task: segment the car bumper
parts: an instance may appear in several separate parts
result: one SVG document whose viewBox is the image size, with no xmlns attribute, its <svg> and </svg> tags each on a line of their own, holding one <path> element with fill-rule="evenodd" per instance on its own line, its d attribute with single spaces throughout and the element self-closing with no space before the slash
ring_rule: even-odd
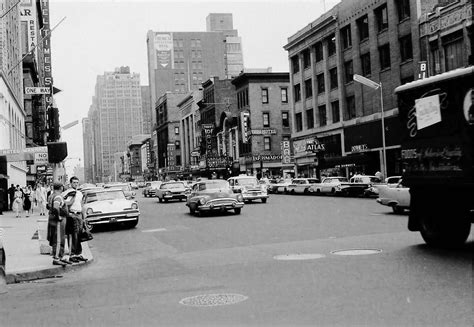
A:
<svg viewBox="0 0 474 327">
<path fill-rule="evenodd" d="M 185 199 L 188 197 L 184 194 L 166 194 L 168 195 L 163 195 L 163 198 L 166 199 Z"/>
<path fill-rule="evenodd" d="M 118 223 L 138 220 L 140 213 L 138 210 L 134 211 L 120 213 L 100 214 L 95 214 L 87 216 L 86 220 L 90 225 L 101 224 Z"/>
<path fill-rule="evenodd" d="M 388 206 L 392 206 L 396 203 L 392 200 L 394 199 L 384 198 L 378 198 L 377 197 L 376 202 L 382 205 Z"/>
<path fill-rule="evenodd" d="M 197 210 L 201 211 L 222 210 L 230 210 L 238 208 L 242 208 L 245 204 L 242 202 L 224 202 L 220 203 L 214 203 L 202 205 L 197 206 Z"/>
<path fill-rule="evenodd" d="M 268 194 L 258 194 L 246 193 L 242 193 L 243 199 L 246 200 L 250 200 L 265 199 L 269 198 Z"/>
</svg>

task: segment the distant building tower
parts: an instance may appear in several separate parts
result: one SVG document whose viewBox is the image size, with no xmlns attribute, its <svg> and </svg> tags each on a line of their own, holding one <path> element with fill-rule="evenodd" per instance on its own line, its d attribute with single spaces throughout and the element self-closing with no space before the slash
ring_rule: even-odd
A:
<svg viewBox="0 0 474 327">
<path fill-rule="evenodd" d="M 152 126 L 152 122 L 151 117 L 152 108 L 150 100 L 150 87 L 148 86 L 141 86 L 142 109 L 143 125 L 143 133 L 147 134 L 151 133 Z"/>
<path fill-rule="evenodd" d="M 90 121 L 95 122 L 92 126 L 94 141 L 94 172 L 96 175 L 96 181 L 105 182 L 113 180 L 113 173 L 114 153 L 120 152 L 127 148 L 127 145 L 132 136 L 143 133 L 143 125 L 140 80 L 140 75 L 137 73 L 130 73 L 130 67 L 116 68 L 114 72 L 105 72 L 104 75 L 98 76 L 95 88 L 95 94 L 89 115 Z"/>
<path fill-rule="evenodd" d="M 244 67 L 243 63 L 242 40 L 238 35 L 238 31 L 233 28 L 233 18 L 231 13 L 210 13 L 206 19 L 206 27 L 208 32 L 214 32 L 219 31 L 224 33 L 226 46 L 225 52 L 226 66 L 226 78 L 232 78 L 238 76 Z"/>
</svg>

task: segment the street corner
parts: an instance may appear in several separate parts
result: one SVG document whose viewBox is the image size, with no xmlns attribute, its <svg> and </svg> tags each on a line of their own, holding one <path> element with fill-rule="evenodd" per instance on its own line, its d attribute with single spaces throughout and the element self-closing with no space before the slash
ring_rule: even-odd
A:
<svg viewBox="0 0 474 327">
<path fill-rule="evenodd" d="M 61 266 L 56 266 L 52 265 L 52 263 L 50 267 L 40 266 L 42 267 L 33 267 L 26 269 L 11 272 L 6 274 L 5 279 L 7 284 L 12 284 L 25 282 L 42 279 L 50 278 L 54 278 L 62 275 L 68 272 L 72 272 L 80 268 L 86 267 L 86 266 L 94 261 L 94 259 L 89 247 L 88 242 L 82 243 L 83 248 L 83 252 L 82 256 L 88 260 L 86 261 L 82 261 L 71 265 Z M 1 280 L 0 281 L 0 294 L 2 293 Z"/>
</svg>

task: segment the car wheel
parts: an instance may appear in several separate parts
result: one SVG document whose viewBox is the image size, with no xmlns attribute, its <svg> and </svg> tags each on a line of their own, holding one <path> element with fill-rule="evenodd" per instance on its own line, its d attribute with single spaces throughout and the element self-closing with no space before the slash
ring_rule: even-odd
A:
<svg viewBox="0 0 474 327">
<path fill-rule="evenodd" d="M 91 223 L 87 220 L 85 220 L 85 223 L 89 231 L 92 232 L 94 231 L 94 226 L 93 224 L 89 224 Z"/>
<path fill-rule="evenodd" d="M 263 198 L 261 199 L 262 203 L 266 203 L 267 202 L 267 198 Z"/>
<path fill-rule="evenodd" d="M 241 208 L 235 208 L 234 211 L 236 215 L 240 214 L 241 212 Z"/>
<path fill-rule="evenodd" d="M 395 205 L 396 206 L 392 206 L 392 209 L 395 214 L 402 214 L 404 211 L 404 209 L 400 207 Z"/>
<path fill-rule="evenodd" d="M 162 198 L 158 198 L 159 202 L 162 203 L 163 202 Z"/>
<path fill-rule="evenodd" d="M 295 190 L 293 188 L 290 193 L 293 195 L 295 194 Z"/>
<path fill-rule="evenodd" d="M 195 214 L 196 210 L 190 207 L 189 206 L 189 210 L 190 214 Z"/>
<path fill-rule="evenodd" d="M 316 193 L 319 197 L 321 194 L 321 190 L 319 188 L 316 190 Z"/>
<path fill-rule="evenodd" d="M 306 196 L 309 192 L 308 188 L 305 188 L 304 190 L 304 194 L 306 194 Z"/>
</svg>

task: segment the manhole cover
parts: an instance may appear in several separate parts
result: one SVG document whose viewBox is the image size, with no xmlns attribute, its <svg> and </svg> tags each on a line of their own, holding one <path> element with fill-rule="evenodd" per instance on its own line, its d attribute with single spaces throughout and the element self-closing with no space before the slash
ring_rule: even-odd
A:
<svg viewBox="0 0 474 327">
<path fill-rule="evenodd" d="M 326 256 L 322 254 L 285 254 L 283 255 L 278 255 L 274 256 L 274 259 L 277 260 L 289 261 L 294 260 L 310 260 L 323 258 Z"/>
<path fill-rule="evenodd" d="M 246 300 L 248 297 L 243 295 L 237 294 L 207 294 L 203 295 L 199 295 L 185 298 L 179 301 L 180 304 L 192 306 L 214 306 L 235 304 Z"/>
<path fill-rule="evenodd" d="M 349 249 L 345 250 L 341 250 L 331 251 L 332 254 L 337 255 L 344 255 L 349 256 L 362 255 L 377 254 L 382 252 L 382 250 L 378 249 Z"/>
</svg>

